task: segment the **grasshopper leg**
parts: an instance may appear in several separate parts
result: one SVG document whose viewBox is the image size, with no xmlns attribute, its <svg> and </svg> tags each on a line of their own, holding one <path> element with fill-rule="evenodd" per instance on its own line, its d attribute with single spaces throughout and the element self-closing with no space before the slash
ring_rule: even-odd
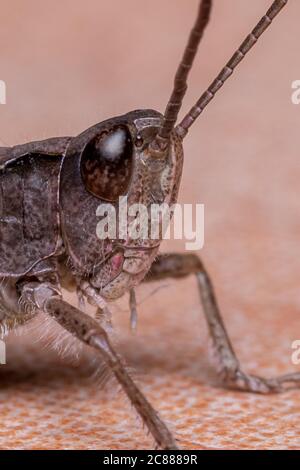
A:
<svg viewBox="0 0 300 470">
<path fill-rule="evenodd" d="M 45 283 L 31 283 L 23 286 L 22 295 L 23 299 L 33 305 L 39 310 L 43 311 L 52 317 L 64 328 L 80 340 L 99 351 L 105 362 L 111 370 L 132 404 L 140 416 L 155 440 L 156 443 L 161 449 L 172 450 L 178 449 L 176 442 L 168 428 L 148 401 L 127 372 L 119 356 L 115 351 L 104 328 L 95 320 L 80 310 L 74 307 L 62 299 L 59 292 L 49 284 Z"/>
<path fill-rule="evenodd" d="M 300 386 L 300 373 L 294 373 L 282 375 L 275 378 L 266 379 L 258 376 L 247 374 L 242 370 L 238 359 L 230 340 L 223 321 L 214 291 L 213 285 L 205 268 L 199 257 L 195 254 L 167 254 L 158 256 L 152 265 L 150 270 L 144 281 L 160 280 L 168 277 L 179 278 L 192 274 L 196 275 L 199 291 L 204 313 L 221 368 L 221 377 L 226 386 L 232 388 L 255 393 L 262 393 L 279 392 L 287 389 L 286 385 Z"/>
<path fill-rule="evenodd" d="M 132 289 L 130 291 L 130 298 L 129 302 L 130 308 L 130 327 L 132 332 L 135 333 L 137 328 L 138 315 L 137 310 L 137 303 L 136 298 L 135 291 L 136 290 Z"/>
</svg>

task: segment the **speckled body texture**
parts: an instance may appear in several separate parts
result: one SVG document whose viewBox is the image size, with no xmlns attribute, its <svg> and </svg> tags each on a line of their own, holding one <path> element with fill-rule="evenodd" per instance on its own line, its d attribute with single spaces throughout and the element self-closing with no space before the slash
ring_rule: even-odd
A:
<svg viewBox="0 0 300 470">
<path fill-rule="evenodd" d="M 30 271 L 37 273 L 43 271 L 43 266 L 35 266 L 56 253 L 59 235 L 59 211 L 58 198 L 59 176 L 63 153 L 68 143 L 68 139 L 58 139 L 40 142 L 30 143 L 23 146 L 17 146 L 10 149 L 0 149 L 0 276 L 5 277 L 19 277 L 26 274 Z"/>
</svg>

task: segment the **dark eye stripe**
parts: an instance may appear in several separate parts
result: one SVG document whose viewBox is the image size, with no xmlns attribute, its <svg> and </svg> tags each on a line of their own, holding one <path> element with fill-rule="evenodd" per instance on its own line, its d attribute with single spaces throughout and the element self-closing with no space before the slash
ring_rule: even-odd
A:
<svg viewBox="0 0 300 470">
<path fill-rule="evenodd" d="M 89 191 L 97 197 L 107 201 L 116 201 L 119 196 L 126 194 L 131 178 L 133 163 L 133 145 L 130 133 L 126 127 L 120 126 L 93 138 L 86 146 L 82 155 L 81 162 L 81 172 L 84 184 L 88 191 Z"/>
</svg>

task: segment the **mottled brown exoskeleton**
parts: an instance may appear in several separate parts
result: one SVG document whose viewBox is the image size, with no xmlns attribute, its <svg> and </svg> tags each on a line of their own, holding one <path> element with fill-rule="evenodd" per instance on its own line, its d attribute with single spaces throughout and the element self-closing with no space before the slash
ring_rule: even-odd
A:
<svg viewBox="0 0 300 470">
<path fill-rule="evenodd" d="M 99 204 L 109 202 L 116 205 L 120 196 L 127 196 L 129 203 L 142 203 L 149 207 L 152 202 L 173 204 L 177 199 L 183 163 L 182 142 L 190 127 L 281 9 L 287 4 L 287 0 L 276 0 L 181 123 L 175 126 L 177 118 L 187 86 L 187 77 L 210 15 L 212 0 L 201 0 L 197 17 L 175 77 L 174 89 L 164 114 L 151 110 L 138 110 L 97 124 L 76 137 L 55 138 L 13 147 L 0 149 L 0 275 L 2 280 L 0 290 L 0 326 L 8 329 L 24 323 L 41 311 L 52 317 L 64 328 L 80 340 L 99 351 L 155 440 L 156 445 L 164 449 L 177 449 L 177 444 L 171 433 L 131 378 L 111 343 L 103 321 L 108 313 L 107 303 L 129 291 L 133 322 L 136 310 L 134 288 L 139 283 L 171 277 L 181 277 L 194 273 L 197 277 L 204 312 L 222 368 L 223 378 L 227 385 L 244 390 L 264 393 L 281 390 L 286 383 L 300 382 L 300 374 L 287 375 L 272 379 L 265 379 L 245 374 L 241 369 L 223 324 L 210 280 L 197 254 L 172 254 L 160 256 L 158 252 L 160 240 L 126 239 L 100 240 L 96 234 L 96 211 Z M 62 300 L 61 287 L 71 288 L 75 286 L 80 298 L 85 298 L 98 308 L 98 315 L 93 318 Z"/>
</svg>

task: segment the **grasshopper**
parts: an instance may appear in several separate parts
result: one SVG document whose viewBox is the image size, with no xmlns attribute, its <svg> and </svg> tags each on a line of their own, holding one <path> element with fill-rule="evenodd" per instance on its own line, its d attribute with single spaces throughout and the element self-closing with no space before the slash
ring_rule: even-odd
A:
<svg viewBox="0 0 300 470">
<path fill-rule="evenodd" d="M 130 306 L 134 322 L 136 317 L 135 286 L 143 282 L 196 275 L 204 312 L 221 367 L 224 384 L 241 390 L 260 393 L 278 392 L 300 381 L 300 374 L 287 374 L 276 378 L 266 379 L 246 374 L 242 369 L 227 334 L 208 273 L 198 256 L 193 253 L 159 255 L 160 239 L 134 239 L 130 237 L 100 240 L 96 234 L 96 207 L 107 202 L 116 205 L 119 197 L 127 195 L 128 203 L 142 203 L 148 207 L 153 202 L 176 203 L 183 165 L 183 140 L 192 125 L 281 10 L 287 4 L 287 0 L 275 0 L 267 12 L 239 47 L 219 74 L 180 123 L 176 125 L 178 115 L 187 87 L 187 79 L 201 39 L 210 17 L 213 0 L 202 0 L 181 61 L 176 73 L 173 90 L 164 114 L 151 110 L 138 110 L 101 122 L 86 130 L 76 137 L 53 138 L 0 149 L 0 276 L 2 280 L 0 290 L 0 326 L 8 330 L 29 321 L 41 311 L 51 317 L 73 336 L 95 349 L 112 372 L 154 439 L 158 447 L 169 450 L 179 448 L 175 438 L 128 373 L 110 338 L 110 332 L 105 321 L 109 314 L 108 303 L 130 291 Z M 97 307 L 99 315 L 91 316 L 66 302 L 62 295 L 62 288 L 77 289 L 78 295 Z"/>
</svg>

